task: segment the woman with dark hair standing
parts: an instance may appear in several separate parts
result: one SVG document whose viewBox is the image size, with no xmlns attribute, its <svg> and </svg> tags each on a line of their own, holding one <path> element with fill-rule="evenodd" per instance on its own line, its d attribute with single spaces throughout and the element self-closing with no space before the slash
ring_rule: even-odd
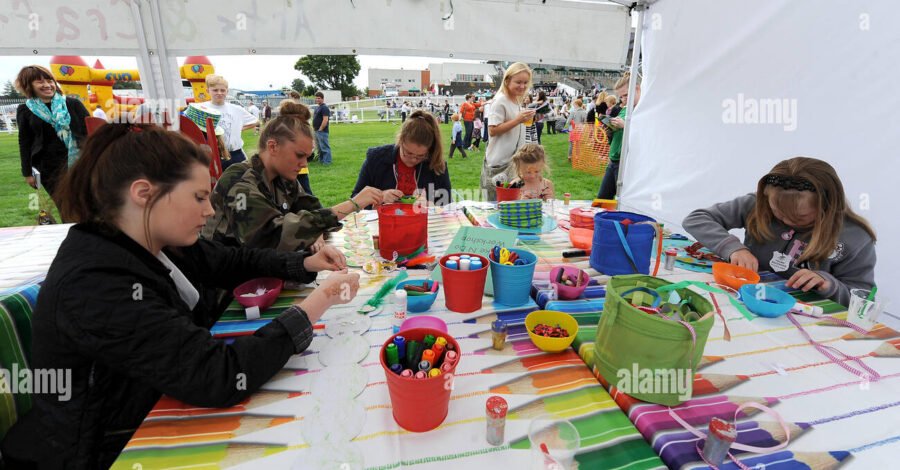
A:
<svg viewBox="0 0 900 470">
<path fill-rule="evenodd" d="M 19 128 L 19 143 L 22 174 L 31 187 L 38 188 L 33 168 L 39 172 L 41 184 L 59 207 L 60 201 L 55 192 L 58 183 L 65 171 L 76 161 L 80 154 L 79 145 L 86 135 L 86 127 L 85 118 L 90 115 L 83 104 L 75 98 L 65 97 L 49 70 L 41 66 L 31 65 L 21 69 L 15 81 L 15 87 L 28 98 L 26 103 L 19 105 L 17 112 L 17 121 Z"/>
<path fill-rule="evenodd" d="M 367 186 L 382 190 L 384 203 L 394 203 L 404 196 L 422 196 L 432 205 L 445 205 L 451 202 L 451 186 L 447 164 L 443 157 L 442 141 L 438 124 L 434 117 L 425 111 L 419 110 L 413 112 L 403 124 L 395 144 L 391 144 L 369 148 L 359 174 L 352 196 L 356 198 Z"/>
<path fill-rule="evenodd" d="M 34 370 L 66 372 L 68 385 L 63 393 L 46 389 L 32 394 L 33 408 L 17 420 L 0 445 L 6 468 L 75 469 L 108 468 L 162 394 L 196 407 L 231 407 L 250 396 L 283 367 L 290 356 L 303 352 L 313 340 L 313 325 L 329 307 L 352 300 L 358 288 L 358 274 L 347 274 L 343 255 L 330 245 L 314 255 L 226 246 L 199 239 L 197 234 L 213 211 L 209 201 L 209 158 L 198 146 L 180 134 L 155 127 L 107 123 L 86 139 L 82 155 L 58 187 L 63 218 L 76 223 L 63 241 L 40 290 L 33 317 L 31 366 Z M 253 333 L 229 343 L 214 340 L 209 330 L 222 314 L 231 296 L 221 296 L 251 278 L 270 277 L 311 282 L 322 269 L 334 271 L 308 296 Z"/>
</svg>

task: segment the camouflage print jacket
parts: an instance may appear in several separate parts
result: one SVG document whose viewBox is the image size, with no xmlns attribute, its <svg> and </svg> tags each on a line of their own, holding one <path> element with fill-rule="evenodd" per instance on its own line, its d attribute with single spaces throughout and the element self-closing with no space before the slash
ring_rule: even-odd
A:
<svg viewBox="0 0 900 470">
<path fill-rule="evenodd" d="M 274 195 L 265 180 L 265 169 L 259 155 L 254 155 L 250 160 L 229 166 L 217 183 L 210 198 L 216 214 L 209 218 L 201 234 L 204 239 L 215 240 L 228 245 L 246 245 L 256 248 L 273 248 L 284 251 L 292 251 L 305 249 L 316 241 L 319 236 L 327 232 L 340 230 L 342 225 L 330 209 L 323 208 L 317 198 L 302 191 L 297 180 L 289 180 L 279 177 L 273 181 Z"/>
</svg>

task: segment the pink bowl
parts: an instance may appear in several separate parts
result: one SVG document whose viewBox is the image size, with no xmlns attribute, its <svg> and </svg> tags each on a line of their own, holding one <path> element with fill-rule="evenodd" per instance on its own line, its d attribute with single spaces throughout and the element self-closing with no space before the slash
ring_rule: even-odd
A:
<svg viewBox="0 0 900 470">
<path fill-rule="evenodd" d="M 568 286 L 563 283 L 557 283 L 556 281 L 559 270 L 562 269 L 564 274 L 570 277 L 575 277 L 579 274 L 579 269 L 571 266 L 557 266 L 552 269 L 549 275 L 551 283 L 556 286 L 559 298 L 563 300 L 570 300 L 578 298 L 584 292 L 590 281 L 590 277 L 586 272 L 582 271 L 581 285 L 577 287 L 572 286 Z"/>
<path fill-rule="evenodd" d="M 439 330 L 447 334 L 447 326 L 444 321 L 436 317 L 424 315 L 414 316 L 407 319 L 402 323 L 399 331 L 401 332 L 408 329 L 415 328 L 429 328 Z"/>
<path fill-rule="evenodd" d="M 261 310 L 268 308 L 273 304 L 282 290 L 283 282 L 281 279 L 273 278 L 258 278 L 246 282 L 236 287 L 233 292 L 235 299 L 240 304 L 245 307 L 257 307 Z M 256 296 L 243 297 L 242 294 L 256 293 L 259 288 L 265 288 L 266 292 L 262 295 Z"/>
</svg>

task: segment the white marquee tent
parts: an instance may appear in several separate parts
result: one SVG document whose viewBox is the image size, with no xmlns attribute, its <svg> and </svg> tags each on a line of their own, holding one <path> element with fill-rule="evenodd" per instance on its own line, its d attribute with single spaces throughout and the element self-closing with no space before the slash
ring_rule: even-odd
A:
<svg viewBox="0 0 900 470">
<path fill-rule="evenodd" d="M 643 80 L 641 98 L 629 121 L 629 147 L 623 170 L 623 192 L 619 195 L 626 209 L 652 215 L 675 229 L 690 211 L 754 191 L 758 180 L 778 161 L 795 156 L 811 156 L 827 161 L 837 170 L 853 209 L 872 223 L 878 235 L 876 281 L 882 292 L 900 302 L 900 252 L 895 244 L 900 240 L 897 206 L 900 138 L 900 86 L 896 80 L 900 72 L 900 3 L 873 1 L 769 0 L 765 1 L 659 0 L 642 12 Z"/>
<path fill-rule="evenodd" d="M 877 281 L 885 293 L 900 292 L 900 253 L 890 245 L 900 239 L 900 221 L 890 215 L 900 163 L 891 152 L 900 147 L 896 74 L 900 47 L 900 3 L 875 0 L 759 0 L 648 0 L 639 2 L 619 1 L 642 11 L 636 53 L 644 46 L 642 98 L 629 120 L 621 199 L 623 207 L 655 216 L 674 229 L 690 210 L 754 190 L 756 180 L 778 161 L 796 155 L 814 156 L 831 162 L 839 171 L 852 206 L 873 223 L 879 235 Z M 88 54 L 137 56 L 144 88 L 151 98 L 180 98 L 176 57 L 191 55 L 315 54 L 350 53 L 512 60 L 596 68 L 620 68 L 625 64 L 631 31 L 629 8 L 614 3 L 571 0 L 413 0 L 358 1 L 346 0 L 248 2 L 233 0 L 150 1 L 53 0 L 47 2 L 0 0 L 0 55 Z M 760 106 L 766 111 L 752 116 L 741 111 Z"/>
</svg>

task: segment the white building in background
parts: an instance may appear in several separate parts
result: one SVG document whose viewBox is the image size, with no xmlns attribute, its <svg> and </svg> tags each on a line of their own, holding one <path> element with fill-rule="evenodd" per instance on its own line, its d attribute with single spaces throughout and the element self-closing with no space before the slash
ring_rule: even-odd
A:
<svg viewBox="0 0 900 470">
<path fill-rule="evenodd" d="M 430 73 L 430 81 L 429 85 L 433 88 L 434 85 L 450 85 L 451 82 L 491 82 L 494 74 L 498 73 L 496 66 L 492 64 L 482 63 L 432 63 L 427 66 Z"/>
<path fill-rule="evenodd" d="M 368 80 L 369 96 L 372 97 L 383 94 L 384 84 L 395 84 L 398 95 L 403 96 L 407 96 L 411 94 L 417 94 L 425 91 L 430 83 L 429 78 L 429 73 L 427 70 L 399 69 L 375 69 L 373 68 L 368 70 Z"/>
</svg>

